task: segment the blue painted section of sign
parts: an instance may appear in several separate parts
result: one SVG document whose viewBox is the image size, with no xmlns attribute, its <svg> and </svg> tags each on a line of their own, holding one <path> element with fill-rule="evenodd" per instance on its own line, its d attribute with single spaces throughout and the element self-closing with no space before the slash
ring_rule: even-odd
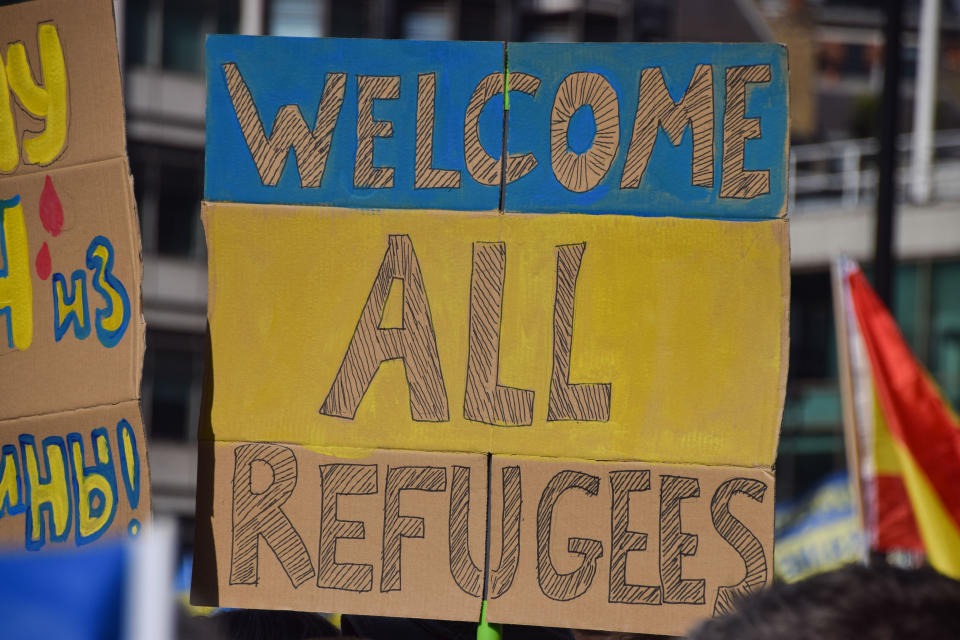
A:
<svg viewBox="0 0 960 640">
<path fill-rule="evenodd" d="M 123 619 L 128 612 L 125 600 L 130 592 L 126 579 L 130 561 L 130 550 L 118 541 L 105 541 L 91 547 L 38 553 L 5 549 L 0 552 L 0 614 L 0 637 L 13 640 L 41 638 L 69 640 L 119 640 L 123 637 Z"/>
<path fill-rule="evenodd" d="M 784 216 L 787 193 L 788 75 L 785 47 L 774 44 L 576 44 L 510 43 L 507 50 L 512 88 L 515 73 L 536 75 L 542 81 L 534 96 L 511 90 L 507 148 L 512 154 L 532 152 L 539 163 L 534 170 L 506 186 L 504 209 L 514 212 L 573 212 L 754 219 Z M 550 117 L 558 87 L 567 75 L 576 72 L 593 72 L 603 76 L 618 95 L 620 141 L 615 157 L 602 180 L 591 190 L 579 194 L 564 187 L 555 176 L 551 166 Z M 673 101 L 681 100 L 698 64 L 712 65 L 714 142 L 712 187 L 691 185 L 692 132 L 687 126 L 679 146 L 673 146 L 663 129 L 659 130 L 649 163 L 638 188 L 620 188 L 625 159 L 633 131 L 642 69 L 659 66 Z M 746 85 L 746 118 L 759 117 L 762 138 L 746 141 L 743 166 L 748 170 L 770 170 L 770 193 L 749 199 L 721 198 L 724 108 L 726 100 L 725 74 L 727 67 L 770 64 L 771 82 Z M 571 121 L 567 146 L 580 154 L 590 146 L 595 125 L 588 109 L 581 110 Z"/>
<path fill-rule="evenodd" d="M 205 200 L 212 201 L 388 208 L 495 210 L 501 205 L 499 174 L 505 112 L 500 79 L 488 87 L 476 127 L 487 163 L 484 174 L 466 161 L 468 106 L 486 76 L 504 72 L 504 43 L 212 36 L 207 39 L 207 127 Z M 507 45 L 511 92 L 506 143 L 510 156 L 528 154 L 526 168 L 509 177 L 502 200 L 506 212 L 572 212 L 735 219 L 775 218 L 785 214 L 787 193 L 787 68 L 785 48 L 774 44 L 566 44 L 520 43 Z M 631 187 L 624 179 L 644 69 L 659 69 L 669 96 L 661 96 L 660 111 L 684 100 L 698 65 L 709 65 L 706 117 L 714 136 L 705 165 L 713 168 L 709 179 L 693 179 L 693 128 L 686 124 L 675 147 L 659 119 L 647 125 L 656 137 L 645 170 Z M 573 112 L 564 140 L 550 148 L 554 105 L 588 93 L 583 86 L 563 94 L 564 78 L 586 73 L 605 86 L 608 105 L 601 128 L 590 106 Z M 740 127 L 725 131 L 727 72 L 732 68 L 761 65 L 769 69 L 769 79 L 745 83 L 745 108 Z M 576 158 L 598 148 L 603 133 L 608 157 L 593 182 L 575 189 L 560 176 L 558 152 L 570 149 Z M 435 98 L 431 103 L 434 120 L 430 162 L 415 169 L 417 139 L 430 129 L 418 126 L 418 77 L 435 73 Z M 393 132 L 387 136 L 383 124 L 372 141 L 372 170 L 392 168 L 392 181 L 374 183 L 355 169 L 364 113 L 372 122 L 389 122 Z M 398 76 L 397 98 L 381 86 L 371 108 L 358 107 L 359 76 Z M 722 191 L 722 183 L 737 172 L 769 171 L 769 184 L 744 196 Z M 342 102 L 332 101 L 325 117 L 332 133 L 323 141 L 317 107 L 329 98 L 332 74 L 340 74 Z M 759 126 L 760 135 L 742 143 L 743 157 L 724 163 L 725 138 L 749 137 L 752 118 Z M 460 185 L 415 183 L 415 177 L 433 168 L 457 173 Z M 247 97 L 246 108 L 236 89 L 239 81 Z M 618 125 L 618 134 L 610 134 L 611 117 Z"/>
<path fill-rule="evenodd" d="M 503 42 L 424 42 L 389 40 L 283 38 L 275 37 L 209 36 L 206 43 L 207 119 L 205 199 L 209 201 L 347 206 L 358 208 L 416 208 L 473 210 L 495 210 L 499 204 L 499 185 L 483 186 L 471 178 L 464 161 L 464 119 L 466 107 L 478 83 L 488 74 L 503 72 Z M 343 102 L 333 133 L 329 154 L 319 187 L 302 187 L 295 156 L 289 152 L 281 177 L 275 186 L 264 185 L 245 139 L 227 85 L 224 63 L 234 63 L 247 85 L 267 137 L 271 135 L 274 119 L 283 105 L 297 105 L 307 126 L 313 129 L 328 72 L 347 73 Z M 373 144 L 374 166 L 395 168 L 393 188 L 355 188 L 354 165 L 357 148 L 357 75 L 400 76 L 399 98 L 374 100 L 373 118 L 392 122 L 393 137 L 377 137 Z M 418 84 L 418 74 L 436 73 L 436 103 L 433 142 L 433 167 L 461 171 L 460 188 L 414 189 L 414 163 Z M 502 147 L 503 96 L 492 98 L 480 114 L 479 133 L 484 149 L 496 159 Z"/>
</svg>

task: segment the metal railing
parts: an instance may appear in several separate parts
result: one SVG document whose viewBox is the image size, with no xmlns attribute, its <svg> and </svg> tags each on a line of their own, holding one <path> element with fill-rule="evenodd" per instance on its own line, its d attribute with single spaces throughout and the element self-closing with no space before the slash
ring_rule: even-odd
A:
<svg viewBox="0 0 960 640">
<path fill-rule="evenodd" d="M 826 208 L 843 210 L 872 205 L 876 198 L 877 186 L 877 157 L 879 149 L 875 138 L 842 140 L 793 146 L 790 154 L 789 211 L 794 212 Z M 960 200 L 960 130 L 942 130 L 934 136 L 933 193 L 936 200 L 945 201 Z M 898 140 L 898 198 L 906 201 L 911 178 L 909 162 L 912 139 L 911 134 L 902 134 Z"/>
</svg>

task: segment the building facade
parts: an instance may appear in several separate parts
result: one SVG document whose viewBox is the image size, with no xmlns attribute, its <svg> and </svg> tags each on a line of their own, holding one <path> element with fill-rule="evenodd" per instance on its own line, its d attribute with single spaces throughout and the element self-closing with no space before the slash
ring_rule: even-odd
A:
<svg viewBox="0 0 960 640">
<path fill-rule="evenodd" d="M 825 475 L 845 466 L 829 271 L 829 260 L 840 252 L 867 262 L 872 254 L 875 149 L 868 140 L 854 139 L 869 135 L 881 76 L 881 20 L 873 2 L 770 0 L 438 0 L 116 0 L 125 83 L 129 152 L 142 231 L 144 255 L 143 299 L 148 328 L 142 396 L 148 431 L 155 510 L 180 518 L 184 548 L 191 542 L 196 460 L 196 436 L 202 395 L 206 341 L 206 264 L 199 210 L 202 197 L 204 126 L 203 38 L 208 33 L 439 39 L 565 41 L 785 41 L 791 49 L 794 140 L 806 142 L 793 151 L 791 364 L 777 472 L 779 501 L 796 497 Z M 960 138 L 948 131 L 938 137 L 934 204 L 901 207 L 897 233 L 896 315 L 919 358 L 927 365 L 955 407 L 960 400 Z M 960 69 L 960 28 L 952 3 L 944 3 L 941 74 L 942 125 L 951 126 L 954 73 Z M 910 3 L 908 25 L 915 30 L 917 3 Z M 916 37 L 907 35 L 907 56 Z M 903 103 L 911 104 L 908 80 Z"/>
</svg>

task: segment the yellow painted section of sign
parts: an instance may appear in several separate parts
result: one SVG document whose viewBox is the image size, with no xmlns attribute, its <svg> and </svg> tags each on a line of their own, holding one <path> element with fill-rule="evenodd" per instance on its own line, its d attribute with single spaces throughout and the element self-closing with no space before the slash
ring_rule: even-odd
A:
<svg viewBox="0 0 960 640">
<path fill-rule="evenodd" d="M 788 345 L 789 252 L 786 220 L 744 222 L 604 215 L 520 214 L 369 210 L 213 203 L 205 205 L 210 274 L 210 319 L 214 381 L 210 433 L 200 434 L 205 439 L 286 442 L 318 446 L 459 451 L 603 459 L 765 466 L 773 464 L 783 403 Z M 449 418 L 441 422 L 413 421 L 404 361 L 398 358 L 381 364 L 351 419 L 320 414 L 385 256 L 390 236 L 408 236 L 421 272 L 437 346 Z M 535 392 L 530 426 L 496 426 L 464 419 L 473 242 L 503 242 L 506 254 L 499 342 L 499 384 Z M 569 383 L 610 383 L 609 418 L 604 421 L 547 420 L 554 347 L 554 315 L 559 245 L 586 243 L 576 281 Z M 398 327 L 392 311 L 380 322 L 380 328 Z"/>
</svg>

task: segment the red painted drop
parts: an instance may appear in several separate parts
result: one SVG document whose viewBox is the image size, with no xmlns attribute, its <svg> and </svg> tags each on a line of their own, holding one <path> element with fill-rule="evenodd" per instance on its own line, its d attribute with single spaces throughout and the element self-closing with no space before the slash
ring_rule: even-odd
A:
<svg viewBox="0 0 960 640">
<path fill-rule="evenodd" d="M 38 276 L 43 280 L 47 280 L 51 273 L 51 258 L 48 246 L 46 242 L 44 242 L 36 257 L 35 266 Z"/>
<path fill-rule="evenodd" d="M 54 188 L 50 177 L 46 176 L 44 185 L 39 202 L 39 215 L 44 228 L 54 237 L 59 235 L 63 227 L 64 221 L 64 215 L 62 205 L 58 195 Z"/>
</svg>

